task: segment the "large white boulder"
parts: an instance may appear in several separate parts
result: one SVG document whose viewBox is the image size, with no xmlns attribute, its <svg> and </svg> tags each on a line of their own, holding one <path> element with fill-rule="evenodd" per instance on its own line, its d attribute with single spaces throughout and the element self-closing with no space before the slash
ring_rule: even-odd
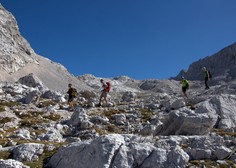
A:
<svg viewBox="0 0 236 168">
<path fill-rule="evenodd" d="M 177 146 L 169 150 L 158 148 L 154 146 L 149 143 L 141 142 L 136 141 L 134 138 L 128 136 L 115 134 L 103 136 L 91 141 L 75 143 L 72 144 L 67 147 L 60 148 L 60 150 L 49 160 L 48 166 L 54 168 L 62 168 L 66 167 L 75 168 L 79 167 L 88 168 L 94 167 L 99 168 L 108 168 L 112 167 L 117 168 L 125 168 L 129 167 L 132 168 L 136 167 L 145 168 L 155 167 L 159 168 L 164 167 L 168 167 L 175 168 L 176 164 L 178 168 L 185 167 L 189 159 L 188 155 L 179 147 Z M 137 140 L 141 138 L 136 137 Z"/>
<path fill-rule="evenodd" d="M 202 135 L 207 133 L 213 128 L 217 121 L 217 115 L 209 113 L 204 113 L 200 114 L 186 108 L 183 108 L 178 110 L 172 111 L 167 115 L 165 120 L 161 122 L 163 122 L 164 123 L 162 131 L 158 134 L 167 135 Z"/>
<path fill-rule="evenodd" d="M 44 150 L 44 145 L 42 144 L 30 143 L 26 143 L 28 144 L 22 144 L 15 147 L 12 153 L 13 153 L 13 159 L 20 161 L 26 161 L 31 162 L 37 160 L 38 160 L 39 157 L 38 156 L 42 154 Z"/>
<path fill-rule="evenodd" d="M 3 168 L 31 168 L 28 166 L 26 166 L 22 163 L 18 161 L 12 159 L 8 159 L 6 160 L 0 159 L 0 167 Z"/>
</svg>

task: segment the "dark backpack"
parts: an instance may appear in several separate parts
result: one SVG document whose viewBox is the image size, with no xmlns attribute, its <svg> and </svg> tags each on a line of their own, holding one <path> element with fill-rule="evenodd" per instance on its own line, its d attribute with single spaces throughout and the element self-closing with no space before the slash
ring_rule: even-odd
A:
<svg viewBox="0 0 236 168">
<path fill-rule="evenodd" d="M 212 76 L 212 75 L 210 71 L 208 70 L 209 77 L 211 80 Z"/>
<path fill-rule="evenodd" d="M 105 90 L 107 91 L 105 92 L 110 92 L 110 88 L 111 88 L 110 82 L 106 82 L 106 86 L 107 85 Z"/>
<path fill-rule="evenodd" d="M 78 93 L 76 89 L 74 88 L 72 88 L 72 92 L 71 94 L 75 99 L 78 95 Z"/>
</svg>

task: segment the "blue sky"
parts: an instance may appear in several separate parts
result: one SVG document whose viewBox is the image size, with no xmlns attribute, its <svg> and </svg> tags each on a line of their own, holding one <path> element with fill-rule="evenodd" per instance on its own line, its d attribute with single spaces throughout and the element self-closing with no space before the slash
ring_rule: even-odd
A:
<svg viewBox="0 0 236 168">
<path fill-rule="evenodd" d="M 236 41 L 236 24 L 235 20 L 236 12 L 236 0 L 65 0 L 0 0 L 1 4 L 16 17 L 21 34 L 27 39 L 36 53 L 48 58 L 65 66 L 70 72 L 76 76 L 89 73 L 99 77 L 113 77 L 125 75 L 137 79 L 165 79 L 178 74 L 181 69 L 187 69 L 191 63 L 205 57 L 213 54 Z"/>
</svg>

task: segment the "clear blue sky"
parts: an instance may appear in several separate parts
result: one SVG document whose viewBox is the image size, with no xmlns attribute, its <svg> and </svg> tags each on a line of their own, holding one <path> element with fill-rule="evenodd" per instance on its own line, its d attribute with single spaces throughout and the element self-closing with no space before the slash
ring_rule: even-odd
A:
<svg viewBox="0 0 236 168">
<path fill-rule="evenodd" d="M 236 41 L 236 0 L 42 0 L 0 0 L 1 4 L 16 17 L 22 35 L 28 40 L 35 52 L 56 62 L 63 64 L 70 72 L 76 76 L 88 73 L 100 77 L 114 77 L 124 75 L 137 79 L 147 79 L 151 78 L 160 79 L 167 78 L 177 75 L 181 69 L 187 69 L 191 63 L 205 57 L 213 54 Z"/>
</svg>

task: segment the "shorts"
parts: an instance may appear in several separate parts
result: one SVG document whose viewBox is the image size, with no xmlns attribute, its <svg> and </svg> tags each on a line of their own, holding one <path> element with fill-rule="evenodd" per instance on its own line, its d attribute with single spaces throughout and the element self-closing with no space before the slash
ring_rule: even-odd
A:
<svg viewBox="0 0 236 168">
<path fill-rule="evenodd" d="M 68 100 L 68 102 L 70 102 L 74 101 L 74 97 L 69 97 Z"/>
<path fill-rule="evenodd" d="M 184 93 L 187 91 L 188 87 L 182 87 L 183 94 Z"/>
<path fill-rule="evenodd" d="M 101 97 L 106 98 L 107 97 L 107 93 L 104 89 L 101 94 Z"/>
</svg>

